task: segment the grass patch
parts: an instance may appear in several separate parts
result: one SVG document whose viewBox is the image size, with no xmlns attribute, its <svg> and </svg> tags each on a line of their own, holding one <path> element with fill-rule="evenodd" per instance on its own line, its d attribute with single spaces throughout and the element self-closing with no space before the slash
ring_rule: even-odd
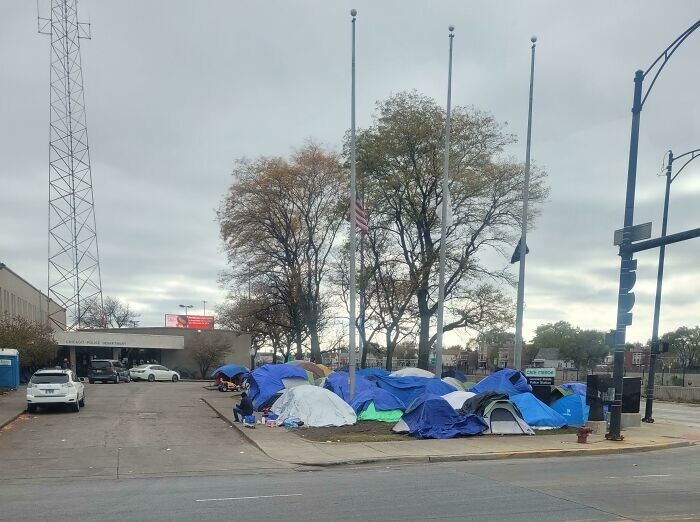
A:
<svg viewBox="0 0 700 522">
<path fill-rule="evenodd" d="M 566 428 L 546 430 L 538 430 L 534 429 L 535 435 L 555 435 L 574 434 L 578 433 L 579 428 L 571 427 L 566 427 Z"/>
</svg>

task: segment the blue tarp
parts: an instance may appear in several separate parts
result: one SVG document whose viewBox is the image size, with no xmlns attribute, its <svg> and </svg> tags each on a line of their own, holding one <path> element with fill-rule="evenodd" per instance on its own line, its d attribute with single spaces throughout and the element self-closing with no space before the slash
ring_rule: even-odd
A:
<svg viewBox="0 0 700 522">
<path fill-rule="evenodd" d="M 230 379 L 238 375 L 249 373 L 248 368 L 241 366 L 233 364 L 227 364 L 229 365 L 224 365 L 217 368 L 210 373 L 210 376 L 214 376 L 218 373 L 221 373 Z"/>
<path fill-rule="evenodd" d="M 402 418 L 408 426 L 410 434 L 420 439 L 432 438 L 439 439 L 451 438 L 462 435 L 476 435 L 487 429 L 487 425 L 481 417 L 473 414 L 459 415 L 445 399 L 435 394 L 424 394 L 417 398 L 408 408 Z"/>
<path fill-rule="evenodd" d="M 361 369 L 356 372 L 357 376 L 372 380 L 377 377 L 387 376 L 391 373 L 386 370 L 382 369 Z"/>
<path fill-rule="evenodd" d="M 510 400 L 516 405 L 522 414 L 523 418 L 527 424 L 534 428 L 561 428 L 567 424 L 567 420 L 560 414 L 539 400 L 531 393 L 523 393 L 510 396 Z"/>
<path fill-rule="evenodd" d="M 285 388 L 282 379 L 291 378 L 299 378 L 308 381 L 307 372 L 303 368 L 292 365 L 284 364 L 275 365 L 271 364 L 267 364 L 255 370 L 251 373 L 249 378 L 250 388 L 249 395 L 256 409 L 258 409 L 269 399 L 276 393 Z"/>
<path fill-rule="evenodd" d="M 578 394 L 574 394 L 560 398 L 551 405 L 552 409 L 562 415 L 566 421 L 568 426 L 579 427 L 584 426 L 588 419 L 590 407 L 586 403 L 586 397 Z"/>
<path fill-rule="evenodd" d="M 387 391 L 408 406 L 414 400 L 425 393 L 429 393 L 437 395 L 443 395 L 455 391 L 454 387 L 434 377 L 430 378 L 426 377 L 407 376 L 401 377 L 377 377 L 376 382 L 377 386 Z"/>
<path fill-rule="evenodd" d="M 444 371 L 442 374 L 442 378 L 448 377 L 452 377 L 464 383 L 468 381 L 468 379 L 466 375 L 459 371 L 455 369 L 450 369 L 452 370 Z"/>
<path fill-rule="evenodd" d="M 345 401 L 349 403 L 350 401 L 349 384 L 349 374 L 344 372 L 333 372 L 327 376 L 324 387 L 337 395 Z M 355 379 L 355 391 L 356 395 L 367 389 L 376 388 L 376 385 L 372 382 L 363 378 L 359 377 Z"/>
<path fill-rule="evenodd" d="M 355 398 L 349 402 L 357 414 L 365 410 L 373 400 L 375 405 L 375 410 L 379 411 L 398 410 L 406 410 L 405 404 L 386 390 L 374 386 L 356 393 Z"/>
<path fill-rule="evenodd" d="M 532 392 L 532 387 L 528 384 L 524 375 L 520 372 L 513 369 L 503 369 L 492 374 L 486 377 L 468 390 L 475 393 L 480 393 L 488 391 L 492 391 L 506 394 L 510 396 L 528 392 Z"/>
<path fill-rule="evenodd" d="M 570 383 L 565 383 L 560 386 L 562 389 L 569 390 L 578 395 L 585 397 L 587 392 L 587 386 L 585 383 L 573 382 L 568 382 Z"/>
</svg>

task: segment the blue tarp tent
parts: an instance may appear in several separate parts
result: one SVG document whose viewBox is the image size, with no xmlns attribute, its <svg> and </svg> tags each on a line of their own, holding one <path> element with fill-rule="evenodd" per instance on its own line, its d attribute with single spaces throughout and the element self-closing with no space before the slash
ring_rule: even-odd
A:
<svg viewBox="0 0 700 522">
<path fill-rule="evenodd" d="M 482 418 L 473 414 L 465 415 L 459 415 L 445 399 L 435 394 L 424 394 L 417 398 L 408 408 L 402 418 L 407 425 L 411 435 L 421 439 L 431 438 L 440 439 L 451 438 L 462 435 L 476 435 L 487 429 L 487 425 Z"/>
<path fill-rule="evenodd" d="M 398 377 L 386 376 L 388 377 L 377 377 L 376 382 L 377 386 L 387 391 L 406 405 L 410 404 L 418 397 L 426 393 L 430 393 L 440 396 L 455 391 L 454 387 L 434 377 L 431 378 L 410 376 Z"/>
<path fill-rule="evenodd" d="M 459 371 L 455 369 L 450 369 L 452 370 L 444 371 L 442 374 L 442 378 L 449 377 L 451 377 L 456 379 L 464 383 L 468 381 L 468 379 L 466 375 Z"/>
<path fill-rule="evenodd" d="M 567 424 L 567 420 L 560 414 L 539 400 L 531 393 L 523 393 L 510 396 L 511 402 L 515 404 L 520 411 L 525 422 L 533 428 L 561 428 Z"/>
<path fill-rule="evenodd" d="M 365 410 L 373 400 L 375 409 L 380 411 L 397 410 L 406 410 L 405 404 L 386 390 L 373 386 L 356 393 L 355 398 L 349 402 L 349 403 L 358 414 Z"/>
<path fill-rule="evenodd" d="M 357 376 L 372 380 L 377 377 L 383 376 L 387 376 L 391 373 L 389 371 L 382 369 L 361 369 L 356 372 Z"/>
<path fill-rule="evenodd" d="M 512 369 L 503 369 L 492 374 L 486 377 L 468 390 L 477 394 L 482 392 L 491 391 L 506 394 L 510 396 L 528 392 L 533 392 L 524 375 L 519 371 Z"/>
<path fill-rule="evenodd" d="M 340 397 L 346 402 L 350 403 L 349 382 L 349 374 L 344 372 L 333 372 L 326 377 L 324 388 L 328 389 Z M 367 389 L 376 388 L 376 385 L 372 382 L 363 378 L 358 377 L 355 381 L 355 391 L 356 395 Z"/>
<path fill-rule="evenodd" d="M 552 409 L 562 415 L 566 421 L 568 426 L 579 427 L 584 426 L 588 419 L 590 407 L 586 403 L 586 397 L 578 394 L 574 394 L 560 398 L 551 405 Z"/>
<path fill-rule="evenodd" d="M 578 395 L 585 397 L 587 392 L 587 386 L 585 383 L 575 382 L 568 382 L 570 383 L 565 383 L 559 386 L 565 390 L 569 390 Z"/>
<path fill-rule="evenodd" d="M 210 376 L 215 376 L 218 372 L 224 375 L 230 379 L 238 375 L 249 373 L 248 368 L 239 365 L 231 364 L 227 364 L 229 365 L 224 365 L 217 368 L 210 373 Z"/>
<path fill-rule="evenodd" d="M 278 392 L 286 388 L 281 379 L 302 379 L 308 382 L 307 372 L 303 368 L 292 365 L 284 364 L 275 365 L 271 364 L 267 364 L 255 370 L 251 373 L 249 378 L 250 388 L 249 395 L 256 409 L 260 408 L 263 404 Z"/>
</svg>

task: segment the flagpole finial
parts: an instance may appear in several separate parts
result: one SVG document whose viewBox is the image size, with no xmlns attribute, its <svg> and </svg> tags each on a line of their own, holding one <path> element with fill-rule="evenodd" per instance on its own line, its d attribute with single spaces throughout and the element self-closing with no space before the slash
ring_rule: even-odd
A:
<svg viewBox="0 0 700 522">
<path fill-rule="evenodd" d="M 350 13 L 352 17 L 355 17 L 357 14 L 357 10 L 355 9 L 351 9 Z"/>
<path fill-rule="evenodd" d="M 533 44 L 537 42 L 537 37 L 538 36 L 534 35 L 530 39 Z"/>
<path fill-rule="evenodd" d="M 450 25 L 448 28 L 451 33 L 454 32 L 455 28 L 455 26 L 454 25 Z"/>
</svg>

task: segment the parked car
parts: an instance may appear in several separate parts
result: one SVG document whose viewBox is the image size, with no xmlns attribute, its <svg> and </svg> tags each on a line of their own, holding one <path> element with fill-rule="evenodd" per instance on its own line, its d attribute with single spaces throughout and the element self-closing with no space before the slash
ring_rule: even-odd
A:
<svg viewBox="0 0 700 522">
<path fill-rule="evenodd" d="M 166 380 L 174 382 L 178 381 L 180 378 L 180 374 L 161 365 L 153 364 L 142 365 L 132 368 L 130 372 L 131 379 L 136 380 L 147 380 L 151 382 L 158 380 Z"/>
<path fill-rule="evenodd" d="M 91 384 L 97 381 L 102 382 L 111 382 L 118 383 L 122 381 L 126 382 L 130 382 L 131 379 L 129 371 L 119 360 L 101 360 L 95 359 L 90 361 L 90 365 L 88 371 L 88 379 Z"/>
<path fill-rule="evenodd" d="M 73 411 L 78 412 L 80 408 L 85 406 L 85 386 L 71 369 L 44 369 L 34 373 L 28 383 L 26 395 L 27 405 L 27 411 L 31 413 L 35 412 L 37 407 L 58 404 L 69 405 Z"/>
</svg>

